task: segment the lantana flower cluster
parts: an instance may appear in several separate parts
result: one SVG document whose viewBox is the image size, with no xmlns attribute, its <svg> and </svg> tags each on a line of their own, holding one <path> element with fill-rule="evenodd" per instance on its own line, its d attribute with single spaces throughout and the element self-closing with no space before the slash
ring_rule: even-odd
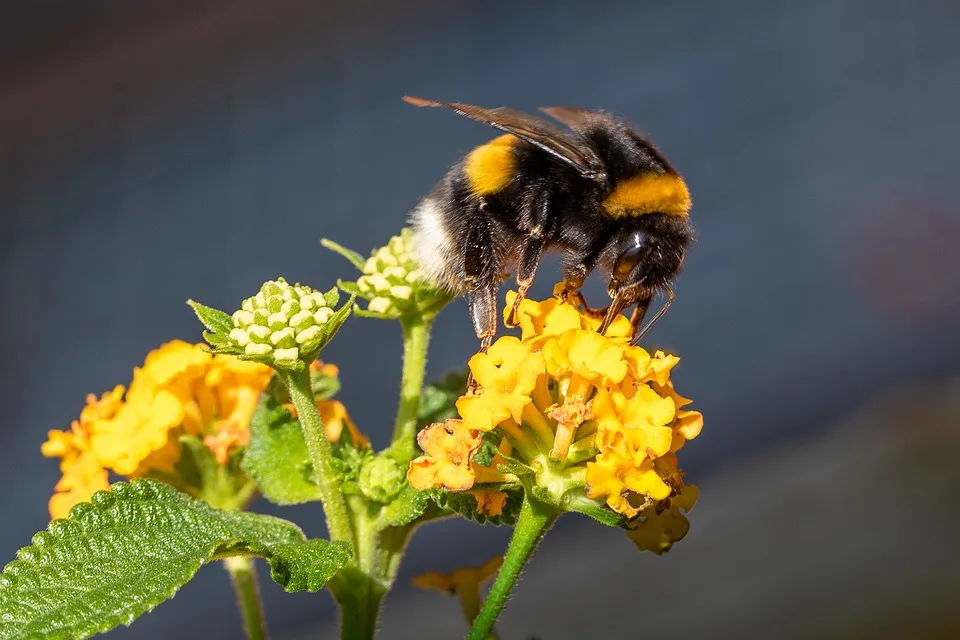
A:
<svg viewBox="0 0 960 640">
<path fill-rule="evenodd" d="M 702 414 L 685 408 L 691 403 L 675 391 L 669 375 L 680 359 L 659 351 L 652 355 L 640 347 L 630 345 L 631 323 L 621 315 L 602 336 L 597 331 L 600 320 L 579 310 L 559 295 L 542 302 L 524 299 L 519 308 L 520 337 L 503 336 L 484 353 L 475 355 L 468 363 L 480 390 L 460 397 L 456 405 L 462 419 L 429 425 L 417 437 L 424 454 L 411 463 L 407 478 L 415 488 L 475 493 L 479 511 L 503 509 L 507 490 L 519 487 L 533 498 L 567 511 L 578 511 L 624 526 L 639 548 L 662 553 L 685 534 L 689 526 L 681 512 L 690 510 L 698 497 L 696 487 L 684 485 L 676 453 L 702 430 Z M 478 464 L 484 442 L 497 442 L 497 451 L 488 464 Z M 508 295 L 506 306 L 509 310 L 515 294 Z"/>
<path fill-rule="evenodd" d="M 267 387 L 273 370 L 266 365 L 223 355 L 212 355 L 205 346 L 174 340 L 150 352 L 141 366 L 135 369 L 129 388 L 120 385 L 98 397 L 91 393 L 78 419 L 73 421 L 69 430 L 51 430 L 42 448 L 44 456 L 59 458 L 62 476 L 49 503 L 51 518 L 65 518 L 75 504 L 89 500 L 95 491 L 109 490 L 110 474 L 127 478 L 152 476 L 174 481 L 183 449 L 183 437 L 195 436 L 207 448 L 220 466 L 227 467 L 236 453 L 248 444 L 250 433 L 250 422 L 261 394 Z M 344 429 L 349 429 L 356 442 L 363 440 L 341 402 L 325 399 L 317 402 L 330 439 L 336 441 Z M 338 369 L 333 365 L 316 362 L 313 368 L 319 373 L 336 377 Z"/>
<path fill-rule="evenodd" d="M 235 327 L 229 333 L 229 338 L 242 348 L 245 356 L 272 356 L 276 363 L 295 363 L 301 358 L 300 350 L 304 345 L 314 342 L 321 334 L 321 329 L 334 314 L 334 309 L 322 293 L 298 284 L 291 285 L 282 278 L 265 283 L 257 294 L 243 301 L 240 308 L 232 317 Z"/>
<path fill-rule="evenodd" d="M 368 311 L 383 314 L 399 313 L 404 308 L 410 306 L 414 286 L 422 280 L 422 273 L 412 247 L 409 229 L 405 231 L 401 235 L 393 236 L 386 245 L 374 251 L 363 265 L 363 274 L 355 281 L 360 295 L 368 300 Z"/>
</svg>

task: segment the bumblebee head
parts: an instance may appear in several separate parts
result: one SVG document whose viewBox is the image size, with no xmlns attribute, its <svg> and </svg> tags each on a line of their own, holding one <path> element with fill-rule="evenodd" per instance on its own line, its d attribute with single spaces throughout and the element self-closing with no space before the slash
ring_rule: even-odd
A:
<svg viewBox="0 0 960 640">
<path fill-rule="evenodd" d="M 652 213 L 631 220 L 623 224 L 617 233 L 612 237 L 603 253 L 610 274 L 609 289 L 611 296 L 627 288 L 639 288 L 651 291 L 661 288 L 679 271 L 684 258 L 685 248 L 691 237 L 691 231 L 687 218 L 661 213 Z"/>
</svg>

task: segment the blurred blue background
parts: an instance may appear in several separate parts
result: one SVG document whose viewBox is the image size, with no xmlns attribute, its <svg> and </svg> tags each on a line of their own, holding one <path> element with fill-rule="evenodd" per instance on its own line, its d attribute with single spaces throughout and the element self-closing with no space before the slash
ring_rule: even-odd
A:
<svg viewBox="0 0 960 640">
<path fill-rule="evenodd" d="M 226 310 L 278 274 L 324 288 L 353 273 L 345 261 L 319 247 L 321 236 L 365 252 L 400 229 L 409 211 L 455 159 L 494 132 L 450 113 L 419 111 L 399 101 L 404 94 L 529 110 L 552 104 L 605 108 L 634 122 L 663 148 L 691 185 L 698 236 L 676 288 L 678 301 L 647 339 L 682 356 L 676 384 L 707 417 L 703 435 L 684 450 L 683 465 L 702 493 L 690 537 L 664 557 L 640 556 L 622 534 L 569 516 L 548 539 L 502 622 L 504 638 L 567 638 L 590 632 L 600 615 L 608 637 L 670 632 L 685 637 L 959 637 L 960 560 L 957 457 L 960 452 L 960 158 L 960 5 L 953 0 L 833 0 L 719 3 L 453 1 L 256 2 L 44 1 L 0 8 L 0 356 L 3 424 L 0 430 L 0 550 L 6 563 L 48 521 L 47 501 L 58 476 L 57 463 L 39 456 L 48 429 L 68 427 L 87 395 L 124 383 L 149 350 L 174 337 L 198 341 L 201 329 L 184 303 L 189 296 Z M 417 532 L 386 607 L 384 637 L 454 637 L 464 631 L 455 602 L 408 586 L 412 574 L 480 562 L 501 551 L 510 531 L 445 521 Z M 355 319 L 324 354 L 341 367 L 343 401 L 377 446 L 387 444 L 398 388 L 400 335 L 392 323 Z M 113 638 L 240 637 L 227 575 L 209 566 L 176 597 Z M 335 637 L 334 608 L 326 595 L 288 595 L 265 579 L 262 589 L 275 638 Z M 464 305 L 458 301 L 437 322 L 429 365 L 431 378 L 461 365 L 477 346 Z M 314 536 L 324 531 L 317 507 L 276 508 L 261 501 L 253 508 L 297 520 Z M 554 260 L 542 268 L 534 294 L 547 296 L 559 273 Z M 601 301 L 604 283 L 594 278 L 586 297 Z"/>
</svg>

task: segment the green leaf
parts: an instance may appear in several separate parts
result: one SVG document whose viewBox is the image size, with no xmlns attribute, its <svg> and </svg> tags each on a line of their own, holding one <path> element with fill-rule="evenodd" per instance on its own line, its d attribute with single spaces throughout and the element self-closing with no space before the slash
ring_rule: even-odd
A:
<svg viewBox="0 0 960 640">
<path fill-rule="evenodd" d="M 323 294 L 326 303 L 330 308 L 335 308 L 339 301 L 340 297 L 339 291 L 337 287 L 333 287 L 328 291 Z"/>
<path fill-rule="evenodd" d="M 201 304 L 189 299 L 186 303 L 191 307 L 202 324 L 213 334 L 226 335 L 234 328 L 234 323 L 231 316 L 224 312 Z"/>
<path fill-rule="evenodd" d="M 332 542 L 321 539 L 313 539 L 290 544 L 278 544 L 270 548 L 271 577 L 288 592 L 303 591 L 318 592 L 334 574 L 352 559 L 352 549 L 349 544 L 342 542 Z"/>
<path fill-rule="evenodd" d="M 83 638 L 126 624 L 175 594 L 205 562 L 232 555 L 253 555 L 267 558 L 273 576 L 286 590 L 317 589 L 350 560 L 352 550 L 348 544 L 305 539 L 297 525 L 271 516 L 219 510 L 185 495 L 169 486 L 150 479 L 115 484 L 111 491 L 97 492 L 90 502 L 75 506 L 67 520 L 55 520 L 46 531 L 34 535 L 33 545 L 22 550 L 0 575 L 0 638 Z"/>
<path fill-rule="evenodd" d="M 355 281 L 350 281 L 338 280 L 338 285 L 341 289 L 349 294 L 359 296 L 357 297 L 362 297 L 362 293 Z"/>
<path fill-rule="evenodd" d="M 299 421 L 293 418 L 288 410 L 283 407 L 274 395 L 268 392 L 263 394 L 251 419 L 251 436 L 240 466 L 257 482 L 264 497 L 277 504 L 288 505 L 320 500 L 320 492 L 313 479 L 312 464 Z"/>
<path fill-rule="evenodd" d="M 455 404 L 457 399 L 464 393 L 466 386 L 467 372 L 464 370 L 450 373 L 441 381 L 428 384 L 423 388 L 421 395 L 421 401 L 418 412 L 418 423 L 421 428 L 430 424 L 458 417 L 457 410 Z"/>
<path fill-rule="evenodd" d="M 353 264 L 361 273 L 367 260 L 360 254 L 352 250 L 348 249 L 337 243 L 325 238 L 320 240 L 322 246 L 337 253 L 345 258 Z"/>
<path fill-rule="evenodd" d="M 402 526 L 411 522 L 423 514 L 429 502 L 429 494 L 419 491 L 406 484 L 400 494 L 390 503 L 383 508 L 382 515 L 388 524 L 394 526 Z"/>
<path fill-rule="evenodd" d="M 456 513 L 468 519 L 482 524 L 487 523 L 498 525 L 511 525 L 515 524 L 521 508 L 523 497 L 523 491 L 516 487 L 503 487 L 496 485 L 483 486 L 475 485 L 473 490 L 503 490 L 508 496 L 501 515 L 495 516 L 488 516 L 477 512 L 478 502 L 471 492 L 449 492 L 438 489 L 429 489 L 425 492 L 433 499 L 440 508 L 448 512 Z"/>
<path fill-rule="evenodd" d="M 309 360 L 315 359 L 326 345 L 330 342 L 353 311 L 355 296 L 351 296 L 349 300 L 328 319 L 321 327 L 321 331 L 315 339 L 301 345 L 300 349 L 302 357 Z"/>
<path fill-rule="evenodd" d="M 340 382 L 338 377 L 329 375 L 311 369 L 311 387 L 315 398 L 319 400 L 332 398 L 340 389 Z"/>
</svg>

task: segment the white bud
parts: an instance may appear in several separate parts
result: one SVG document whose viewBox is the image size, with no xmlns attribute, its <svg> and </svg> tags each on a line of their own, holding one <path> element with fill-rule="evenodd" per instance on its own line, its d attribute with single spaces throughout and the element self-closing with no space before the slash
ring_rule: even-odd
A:
<svg viewBox="0 0 960 640">
<path fill-rule="evenodd" d="M 273 331 L 278 331 L 287 325 L 288 317 L 281 312 L 270 314 L 266 325 Z"/>
<path fill-rule="evenodd" d="M 265 355 L 271 352 L 272 348 L 266 344 L 248 343 L 244 348 L 245 354 L 250 355 Z"/>
<path fill-rule="evenodd" d="M 403 300 L 407 300 L 411 297 L 412 293 L 412 289 L 410 286 L 402 285 L 398 285 L 390 288 L 390 294 L 395 298 Z"/>
<path fill-rule="evenodd" d="M 232 340 L 242 347 L 245 346 L 251 342 L 248 332 L 240 328 L 235 328 L 230 331 L 229 336 L 231 340 Z"/>
<path fill-rule="evenodd" d="M 324 307 L 316 311 L 313 315 L 315 322 L 320 325 L 324 324 L 332 317 L 334 313 L 332 309 L 328 307 Z"/>
<path fill-rule="evenodd" d="M 407 271 L 403 268 L 399 266 L 390 266 L 383 270 L 383 275 L 387 278 L 403 279 L 406 275 Z"/>
<path fill-rule="evenodd" d="M 287 347 L 292 346 L 295 342 L 295 334 L 293 329 L 289 327 L 285 327 L 283 330 L 275 331 L 270 335 L 270 340 L 273 345 L 277 347 Z"/>
<path fill-rule="evenodd" d="M 274 350 L 274 359 L 278 361 L 295 361 L 299 359 L 299 349 L 296 347 L 285 349 L 278 349 Z"/>
<path fill-rule="evenodd" d="M 268 340 L 271 332 L 269 328 L 261 325 L 252 325 L 247 331 L 252 341 L 258 343 L 266 343 Z"/>
<path fill-rule="evenodd" d="M 376 297 L 371 299 L 368 306 L 368 311 L 375 313 L 386 313 L 392 308 L 392 303 L 389 298 L 381 297 Z"/>
<path fill-rule="evenodd" d="M 235 326 L 242 327 L 248 326 L 254 323 L 255 316 L 253 312 L 242 309 L 235 312 L 232 317 Z"/>
<path fill-rule="evenodd" d="M 293 315 L 289 321 L 289 325 L 298 330 L 302 330 L 312 325 L 312 315 L 310 311 L 304 309 Z"/>
<path fill-rule="evenodd" d="M 321 333 L 321 328 L 315 325 L 308 328 L 296 335 L 296 342 L 301 345 L 314 339 Z"/>
</svg>

